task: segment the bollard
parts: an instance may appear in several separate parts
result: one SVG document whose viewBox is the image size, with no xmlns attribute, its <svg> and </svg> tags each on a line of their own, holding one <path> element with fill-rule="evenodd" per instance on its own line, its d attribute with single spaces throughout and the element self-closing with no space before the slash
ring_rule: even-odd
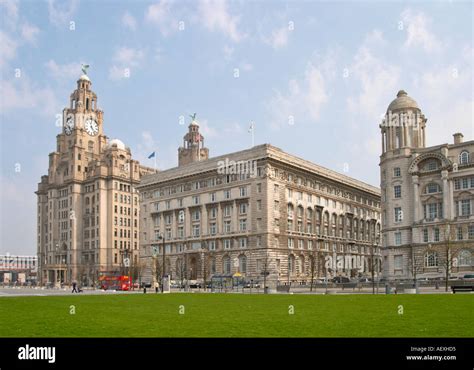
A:
<svg viewBox="0 0 474 370">
<path fill-rule="evenodd" d="M 146 293 L 146 287 L 144 287 L 143 292 L 145 295 Z"/>
</svg>

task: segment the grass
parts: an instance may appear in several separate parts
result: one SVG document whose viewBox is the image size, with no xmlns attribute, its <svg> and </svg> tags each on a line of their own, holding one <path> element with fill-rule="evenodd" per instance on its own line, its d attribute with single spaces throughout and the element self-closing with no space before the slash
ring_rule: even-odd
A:
<svg viewBox="0 0 474 370">
<path fill-rule="evenodd" d="M 182 294 L 154 295 L 131 294 L 127 295 L 84 295 L 29 297 L 0 297 L 0 337 L 474 337 L 474 297 L 468 294 L 446 295 L 253 295 L 227 294 Z M 294 315 L 289 314 L 290 305 L 294 307 Z M 76 311 L 74 315 L 70 314 L 72 304 Z M 179 314 L 180 306 L 184 306 L 184 314 Z M 403 306 L 403 314 L 399 314 L 399 306 Z"/>
</svg>

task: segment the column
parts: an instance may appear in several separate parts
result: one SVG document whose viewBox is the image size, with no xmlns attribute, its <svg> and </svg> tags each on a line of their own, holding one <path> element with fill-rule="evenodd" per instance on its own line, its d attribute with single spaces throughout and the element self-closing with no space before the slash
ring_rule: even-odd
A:
<svg viewBox="0 0 474 370">
<path fill-rule="evenodd" d="M 419 188 L 419 181 L 418 176 L 414 175 L 416 176 L 412 176 L 412 180 L 414 188 L 414 222 L 418 222 L 419 221 L 421 217 L 420 210 Z"/>
<path fill-rule="evenodd" d="M 448 171 L 444 169 L 441 173 L 443 184 L 443 218 L 447 218 L 446 219 L 450 218 L 450 214 L 451 212 L 449 199 L 450 201 L 450 196 L 448 180 Z"/>
</svg>

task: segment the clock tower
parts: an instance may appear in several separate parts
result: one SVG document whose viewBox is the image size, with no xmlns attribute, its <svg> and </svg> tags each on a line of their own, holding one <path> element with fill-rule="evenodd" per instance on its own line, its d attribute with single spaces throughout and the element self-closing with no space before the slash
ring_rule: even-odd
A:
<svg viewBox="0 0 474 370">
<path fill-rule="evenodd" d="M 138 209 L 138 194 L 135 188 L 142 175 L 155 171 L 150 168 L 144 167 L 132 158 L 131 150 L 119 139 L 109 140 L 103 131 L 104 115 L 97 105 L 97 96 L 91 89 L 91 81 L 85 72 L 77 81 L 77 87 L 70 96 L 69 106 L 63 110 L 63 123 L 61 131 L 57 136 L 57 144 L 56 151 L 50 153 L 48 175 L 42 177 L 36 193 L 38 198 L 38 258 L 39 283 L 57 285 L 63 283 L 69 284 L 74 280 L 83 285 L 95 285 L 103 274 L 117 274 L 128 275 L 133 267 L 138 264 Z"/>
</svg>

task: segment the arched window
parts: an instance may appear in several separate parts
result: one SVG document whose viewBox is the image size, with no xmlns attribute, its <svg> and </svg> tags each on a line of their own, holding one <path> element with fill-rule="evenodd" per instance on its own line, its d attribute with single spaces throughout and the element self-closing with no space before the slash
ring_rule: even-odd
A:
<svg viewBox="0 0 474 370">
<path fill-rule="evenodd" d="M 459 156 L 459 164 L 464 165 L 469 163 L 469 152 L 467 151 L 462 151 Z"/>
<path fill-rule="evenodd" d="M 246 273 L 247 267 L 247 257 L 245 255 L 241 255 L 240 257 L 239 255 L 239 271 L 242 273 Z"/>
<path fill-rule="evenodd" d="M 458 255 L 458 266 L 471 266 L 472 264 L 472 255 L 470 251 L 468 250 L 461 250 Z"/>
<path fill-rule="evenodd" d="M 223 259 L 223 268 L 224 274 L 230 274 L 231 272 L 231 260 L 229 256 L 225 256 Z"/>
<path fill-rule="evenodd" d="M 299 258 L 299 270 L 302 274 L 305 273 L 305 258 L 302 254 Z"/>
<path fill-rule="evenodd" d="M 298 218 L 302 218 L 303 216 L 303 207 L 301 206 L 299 206 L 297 210 L 297 214 Z"/>
<path fill-rule="evenodd" d="M 424 259 L 425 261 L 425 267 L 438 267 L 438 254 L 435 252 L 427 252 L 425 255 Z"/>
<path fill-rule="evenodd" d="M 288 205 L 288 218 L 292 218 L 294 213 L 294 208 L 292 204 L 290 202 Z"/>
</svg>

